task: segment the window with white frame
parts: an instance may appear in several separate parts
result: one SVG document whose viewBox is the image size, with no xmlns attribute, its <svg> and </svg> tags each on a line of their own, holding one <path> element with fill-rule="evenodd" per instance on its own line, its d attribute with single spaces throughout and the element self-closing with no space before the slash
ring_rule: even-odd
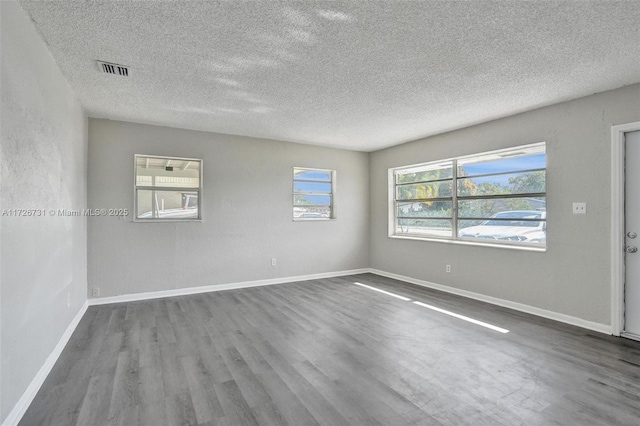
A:
<svg viewBox="0 0 640 426">
<path fill-rule="evenodd" d="M 478 243 L 546 247 L 546 143 L 539 143 L 423 164 L 390 169 L 390 236 L 435 240 L 448 240 Z"/>
<path fill-rule="evenodd" d="M 317 169 L 294 167 L 293 172 L 293 216 L 294 220 L 325 220 L 335 218 L 334 193 L 336 170 Z"/>
<path fill-rule="evenodd" d="M 202 160 L 196 159 L 139 155 L 135 155 L 135 183 L 134 208 L 136 221 L 188 221 L 201 219 Z"/>
</svg>

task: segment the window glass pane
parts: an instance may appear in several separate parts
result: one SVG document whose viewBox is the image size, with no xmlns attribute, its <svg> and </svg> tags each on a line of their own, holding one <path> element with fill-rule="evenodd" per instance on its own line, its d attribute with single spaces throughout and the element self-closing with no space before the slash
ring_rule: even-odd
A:
<svg viewBox="0 0 640 426">
<path fill-rule="evenodd" d="M 396 226 L 396 234 L 407 234 L 440 237 L 452 237 L 452 220 L 448 219 L 398 219 Z"/>
<path fill-rule="evenodd" d="M 435 198 L 444 198 L 452 196 L 452 180 L 447 181 L 424 183 L 401 185 L 396 186 L 396 200 L 428 199 Z"/>
<path fill-rule="evenodd" d="M 332 183 L 314 182 L 294 181 L 294 192 L 299 193 L 322 193 L 331 194 L 332 190 Z"/>
<path fill-rule="evenodd" d="M 159 219 L 166 218 L 171 219 L 198 218 L 198 192 L 137 190 L 138 204 L 138 218 L 145 219 Z"/>
<path fill-rule="evenodd" d="M 458 217 L 463 218 L 489 218 L 496 214 L 507 215 L 514 211 L 521 211 L 526 215 L 535 215 L 544 213 L 546 206 L 546 197 L 525 197 L 521 198 L 497 198 L 469 200 L 458 200 Z"/>
<path fill-rule="evenodd" d="M 199 188 L 200 184 L 200 161 L 193 161 L 174 159 L 147 157 L 142 157 L 138 156 L 136 159 L 136 186 L 143 186 L 173 187 L 192 188 Z"/>
<path fill-rule="evenodd" d="M 332 182 L 332 171 L 318 170 L 304 169 L 298 168 L 294 168 L 294 180 L 307 180 L 328 182 Z"/>
<path fill-rule="evenodd" d="M 458 178 L 458 196 L 491 195 L 533 193 L 540 193 L 546 191 L 546 175 L 545 171 L 533 171 L 535 172 L 516 173 L 504 174 L 471 178 Z"/>
<path fill-rule="evenodd" d="M 417 203 L 413 202 L 405 203 L 397 203 L 397 217 L 452 217 L 452 201 L 434 201 L 436 202 Z"/>
<path fill-rule="evenodd" d="M 293 185 L 293 218 L 302 220 L 325 219 L 333 218 L 333 193 L 334 177 L 335 171 L 301 168 L 294 168 Z"/>
<path fill-rule="evenodd" d="M 513 153 L 497 153 L 484 155 L 458 160 L 458 176 L 473 176 L 486 174 L 541 169 L 546 168 L 546 155 L 543 147 L 536 147 L 530 150 L 537 152 L 528 153 L 526 149 L 522 149 Z"/>
<path fill-rule="evenodd" d="M 332 197 L 329 195 L 312 195 L 294 194 L 293 201 L 294 206 L 330 206 Z"/>
<path fill-rule="evenodd" d="M 137 218 L 152 218 L 152 190 L 136 190 L 137 204 Z"/>
<path fill-rule="evenodd" d="M 197 193 L 193 192 L 171 191 L 154 191 L 154 195 L 156 202 L 158 218 L 198 218 Z"/>
<path fill-rule="evenodd" d="M 452 162 L 445 162 L 447 163 L 419 167 L 414 169 L 403 170 L 396 172 L 396 183 L 400 184 L 407 183 L 429 181 L 444 179 L 451 179 L 453 174 L 452 173 Z"/>
<path fill-rule="evenodd" d="M 315 206 L 313 207 L 307 206 L 303 207 L 294 207 L 294 218 L 298 219 L 326 219 L 331 218 L 331 210 L 330 206 Z"/>
</svg>

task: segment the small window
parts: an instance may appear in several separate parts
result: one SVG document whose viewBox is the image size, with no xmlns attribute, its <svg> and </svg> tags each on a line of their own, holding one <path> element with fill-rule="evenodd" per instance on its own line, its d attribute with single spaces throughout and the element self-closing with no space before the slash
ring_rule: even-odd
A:
<svg viewBox="0 0 640 426">
<path fill-rule="evenodd" d="M 181 158 L 135 155 L 135 221 L 181 221 L 198 220 L 202 218 L 201 212 L 202 160 Z"/>
<path fill-rule="evenodd" d="M 546 246 L 546 154 L 545 143 L 540 143 L 413 166 L 390 169 L 391 205 L 393 212 L 390 225 L 390 236 L 403 236 L 422 239 L 463 241 L 490 244 Z"/>
<path fill-rule="evenodd" d="M 293 173 L 293 216 L 294 220 L 325 220 L 335 218 L 334 193 L 335 178 L 336 172 L 332 170 L 301 168 L 295 167 Z"/>
</svg>

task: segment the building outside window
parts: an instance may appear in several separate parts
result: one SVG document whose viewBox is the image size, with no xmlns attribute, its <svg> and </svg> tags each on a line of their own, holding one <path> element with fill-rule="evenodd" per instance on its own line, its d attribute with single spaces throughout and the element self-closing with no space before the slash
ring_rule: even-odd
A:
<svg viewBox="0 0 640 426">
<path fill-rule="evenodd" d="M 135 190 L 134 201 L 135 221 L 190 221 L 202 219 L 202 199 L 201 195 L 202 185 L 202 160 L 182 158 L 141 155 L 135 155 Z"/>
</svg>

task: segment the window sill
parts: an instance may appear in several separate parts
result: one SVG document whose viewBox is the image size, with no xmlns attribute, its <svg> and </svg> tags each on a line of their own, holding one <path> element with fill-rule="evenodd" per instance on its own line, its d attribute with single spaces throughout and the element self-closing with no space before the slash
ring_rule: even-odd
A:
<svg viewBox="0 0 640 426">
<path fill-rule="evenodd" d="M 477 242 L 473 241 L 435 238 L 421 237 L 406 235 L 391 234 L 388 238 L 432 242 L 459 245 L 487 247 L 505 249 L 525 251 L 536 252 L 547 252 L 547 247 L 504 243 L 499 243 Z"/>
</svg>

